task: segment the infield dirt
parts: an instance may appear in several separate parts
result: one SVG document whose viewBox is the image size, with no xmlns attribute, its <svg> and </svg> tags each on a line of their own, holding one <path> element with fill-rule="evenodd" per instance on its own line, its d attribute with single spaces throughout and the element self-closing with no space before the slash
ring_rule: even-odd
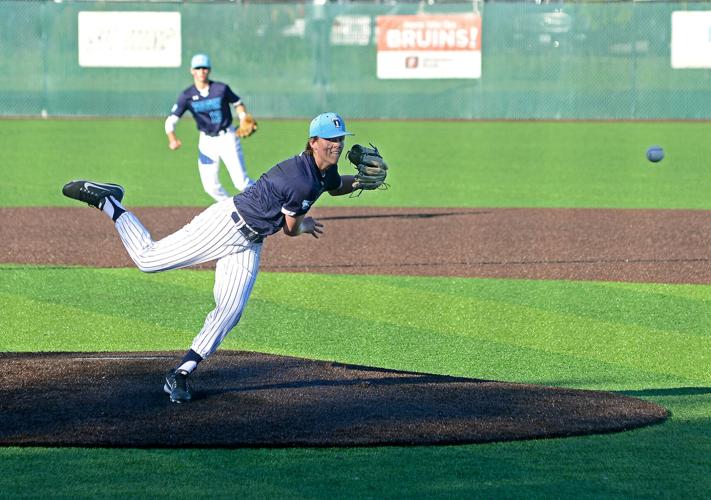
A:
<svg viewBox="0 0 711 500">
<path fill-rule="evenodd" d="M 711 212 L 683 210 L 545 209 L 501 209 L 317 208 L 309 213 L 325 224 L 325 232 L 318 240 L 311 237 L 289 238 L 280 233 L 268 238 L 264 245 L 261 263 L 261 271 L 481 277 L 498 278 L 595 280 L 666 283 L 711 283 Z M 133 267 L 110 221 L 98 211 L 84 207 L 66 208 L 0 208 L 0 218 L 3 244 L 0 263 L 110 267 Z M 200 208 L 139 208 L 135 212 L 157 240 L 177 230 L 199 213 Z"/>
</svg>

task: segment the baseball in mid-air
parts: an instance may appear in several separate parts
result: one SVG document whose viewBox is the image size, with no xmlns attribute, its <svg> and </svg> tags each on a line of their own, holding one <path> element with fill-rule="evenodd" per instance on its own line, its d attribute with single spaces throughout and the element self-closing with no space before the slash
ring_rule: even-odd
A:
<svg viewBox="0 0 711 500">
<path fill-rule="evenodd" d="M 661 161 L 664 157 L 664 149 L 660 146 L 652 146 L 647 149 L 646 156 L 649 161 L 655 163 Z"/>
</svg>

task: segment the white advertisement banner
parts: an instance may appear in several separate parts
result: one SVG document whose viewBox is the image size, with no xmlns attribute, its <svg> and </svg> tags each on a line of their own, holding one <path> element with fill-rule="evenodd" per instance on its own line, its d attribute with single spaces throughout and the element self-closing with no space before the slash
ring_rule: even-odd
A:
<svg viewBox="0 0 711 500">
<path fill-rule="evenodd" d="M 481 77 L 481 16 L 477 14 L 453 14 L 443 15 L 382 16 L 377 17 L 377 78 L 382 79 L 469 79 Z"/>
<path fill-rule="evenodd" d="M 78 46 L 79 66 L 86 67 L 159 68 L 164 67 L 181 67 L 181 16 L 179 12 L 105 12 L 83 11 L 78 13 Z"/>
<path fill-rule="evenodd" d="M 341 15 L 335 17 L 331 30 L 330 41 L 332 45 L 366 46 L 370 43 L 371 35 L 371 20 L 370 16 Z"/>
<path fill-rule="evenodd" d="M 672 15 L 671 58 L 671 66 L 676 69 L 689 68 L 711 68 L 711 11 L 674 11 Z"/>
</svg>

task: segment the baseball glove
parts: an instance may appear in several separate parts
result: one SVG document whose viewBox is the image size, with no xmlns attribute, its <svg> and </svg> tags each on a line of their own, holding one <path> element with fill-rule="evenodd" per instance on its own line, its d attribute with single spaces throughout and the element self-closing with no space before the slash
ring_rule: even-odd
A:
<svg viewBox="0 0 711 500">
<path fill-rule="evenodd" d="M 347 156 L 350 162 L 354 165 L 358 172 L 355 176 L 354 189 L 366 190 L 387 189 L 388 185 L 384 182 L 387 175 L 388 167 L 386 163 L 375 146 L 370 144 L 371 148 L 366 147 L 356 144 L 348 151 Z"/>
<path fill-rule="evenodd" d="M 242 138 L 251 136 L 258 129 L 258 125 L 252 114 L 247 113 L 241 121 L 239 126 L 236 132 L 238 137 Z"/>
</svg>

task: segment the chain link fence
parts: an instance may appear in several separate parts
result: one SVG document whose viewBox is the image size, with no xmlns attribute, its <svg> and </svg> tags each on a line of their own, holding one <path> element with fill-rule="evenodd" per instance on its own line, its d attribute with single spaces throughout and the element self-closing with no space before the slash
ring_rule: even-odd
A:
<svg viewBox="0 0 711 500">
<path fill-rule="evenodd" d="M 438 119 L 711 119 L 711 72 L 705 67 L 672 67 L 672 18 L 675 11 L 697 12 L 702 18 L 711 8 L 711 2 L 533 2 L 429 1 L 333 2 L 324 0 L 284 2 L 235 1 L 231 2 L 41 1 L 0 1 L 0 59 L 5 70 L 1 73 L 0 116 L 106 116 L 161 117 L 166 115 L 179 92 L 193 82 L 188 67 L 192 53 L 207 52 L 213 60 L 212 79 L 228 82 L 258 117 L 304 118 L 332 108 L 351 118 Z M 378 77 L 383 71 L 383 40 L 377 36 L 383 19 L 398 23 L 404 38 L 408 21 L 423 19 L 480 18 L 479 77 L 438 74 L 434 67 L 432 77 L 409 78 L 404 70 L 395 78 Z M 135 39 L 111 42 L 128 44 L 130 49 L 160 48 L 161 41 L 151 29 L 141 28 L 152 13 L 177 14 L 178 33 L 170 32 L 170 43 L 176 43 L 170 64 L 135 66 L 94 49 L 131 29 Z M 450 53 L 437 46 L 440 56 L 433 64 L 449 64 L 455 73 L 471 64 L 471 50 L 454 53 L 454 62 L 446 60 Z M 86 13 L 131 14 L 122 32 L 116 25 L 100 26 Z M 417 64 L 423 54 L 422 47 L 413 47 L 402 64 Z M 82 51 L 91 53 L 92 61 L 82 61 Z M 710 29 L 699 43 L 711 43 Z M 446 36 L 422 32 L 415 36 Z"/>
</svg>

